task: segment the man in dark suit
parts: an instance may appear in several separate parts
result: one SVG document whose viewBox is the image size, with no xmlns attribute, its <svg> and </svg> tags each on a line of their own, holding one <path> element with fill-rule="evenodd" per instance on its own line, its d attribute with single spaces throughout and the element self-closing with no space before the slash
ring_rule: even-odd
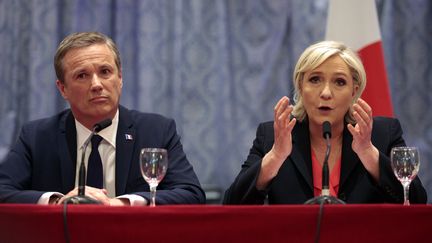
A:
<svg viewBox="0 0 432 243">
<path fill-rule="evenodd" d="M 174 121 L 158 115 L 129 110 L 119 105 L 122 86 L 122 72 L 119 52 L 114 42 L 104 34 L 93 32 L 83 32 L 69 35 L 59 44 L 54 62 L 57 78 L 56 84 L 64 99 L 68 101 L 70 108 L 52 117 L 31 122 L 23 127 L 17 142 L 6 157 L 0 164 L 0 203 L 29 203 L 48 204 L 61 203 L 68 198 L 77 195 L 78 176 L 81 154 L 85 151 L 85 158 L 89 157 L 92 149 L 83 150 L 83 145 L 90 134 L 95 124 L 106 119 L 112 120 L 112 124 L 98 133 L 102 138 L 98 150 L 102 163 L 103 182 L 101 188 L 86 185 L 86 195 L 107 205 L 147 205 L 150 199 L 148 185 L 140 174 L 139 159 L 140 149 L 146 147 L 163 148 L 168 151 L 169 164 L 166 175 L 158 187 L 156 204 L 197 204 L 205 202 L 205 196 L 197 177 L 183 150 Z"/>
</svg>

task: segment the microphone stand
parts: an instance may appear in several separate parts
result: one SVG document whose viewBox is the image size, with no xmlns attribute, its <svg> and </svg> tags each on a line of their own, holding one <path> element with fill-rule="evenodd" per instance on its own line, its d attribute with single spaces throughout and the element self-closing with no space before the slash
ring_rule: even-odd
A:
<svg viewBox="0 0 432 243">
<path fill-rule="evenodd" d="M 94 125 L 92 132 L 82 146 L 83 150 L 81 157 L 81 161 L 79 170 L 78 187 L 78 195 L 67 198 L 64 203 L 67 204 L 102 204 L 101 202 L 85 195 L 86 175 L 86 168 L 84 162 L 85 155 L 87 146 L 90 142 L 92 137 L 103 129 L 109 126 L 113 122 L 109 119 L 107 119 Z"/>
<path fill-rule="evenodd" d="M 306 201 L 305 204 L 344 204 L 346 203 L 336 197 L 330 195 L 329 184 L 329 173 L 328 160 L 330 153 L 331 144 L 330 140 L 331 134 L 331 130 L 330 123 L 328 122 L 324 122 L 323 125 L 323 134 L 327 144 L 326 149 L 325 158 L 323 163 L 322 178 L 322 188 L 321 195 L 313 198 Z"/>
</svg>

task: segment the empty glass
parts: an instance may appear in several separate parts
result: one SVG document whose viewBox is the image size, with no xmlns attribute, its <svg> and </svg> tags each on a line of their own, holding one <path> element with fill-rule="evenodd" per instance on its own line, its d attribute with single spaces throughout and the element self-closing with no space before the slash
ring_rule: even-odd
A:
<svg viewBox="0 0 432 243">
<path fill-rule="evenodd" d="M 151 199 L 150 206 L 154 207 L 156 205 L 155 201 L 156 195 L 156 189 L 158 185 L 165 175 L 168 167 L 168 155 L 166 149 L 156 148 L 142 148 L 140 155 L 140 167 L 142 175 L 147 183 L 149 184 L 150 188 Z"/>
<path fill-rule="evenodd" d="M 394 147 L 391 151 L 391 165 L 394 173 L 403 186 L 404 192 L 404 205 L 410 205 L 409 200 L 409 189 L 411 181 L 415 178 L 419 171 L 420 164 L 418 148 L 414 147 Z"/>
</svg>

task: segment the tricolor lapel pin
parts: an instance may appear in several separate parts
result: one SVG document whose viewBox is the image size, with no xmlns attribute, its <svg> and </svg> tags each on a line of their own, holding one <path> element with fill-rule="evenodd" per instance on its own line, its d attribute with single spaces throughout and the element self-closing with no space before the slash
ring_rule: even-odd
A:
<svg viewBox="0 0 432 243">
<path fill-rule="evenodd" d="M 129 134 L 125 134 L 126 141 L 127 140 L 133 140 L 133 136 Z"/>
</svg>

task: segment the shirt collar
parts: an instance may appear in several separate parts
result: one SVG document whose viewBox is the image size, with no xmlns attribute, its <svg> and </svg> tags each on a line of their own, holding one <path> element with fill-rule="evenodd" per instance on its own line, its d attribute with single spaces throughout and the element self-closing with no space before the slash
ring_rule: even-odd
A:
<svg viewBox="0 0 432 243">
<path fill-rule="evenodd" d="M 117 134 L 119 110 L 118 109 L 112 121 L 112 124 L 104 129 L 98 133 L 104 140 L 110 144 L 115 148 L 116 148 L 116 134 Z M 84 143 L 90 135 L 92 131 L 88 129 L 77 120 L 75 119 L 76 128 L 77 136 L 77 142 L 78 148 L 81 148 Z"/>
</svg>

